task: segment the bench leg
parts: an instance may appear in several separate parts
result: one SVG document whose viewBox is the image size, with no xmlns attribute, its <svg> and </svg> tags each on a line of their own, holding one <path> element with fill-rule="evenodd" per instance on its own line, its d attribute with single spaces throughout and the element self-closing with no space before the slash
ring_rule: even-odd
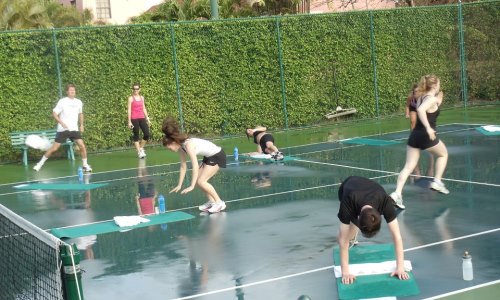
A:
<svg viewBox="0 0 500 300">
<path fill-rule="evenodd" d="M 23 150 L 23 162 L 24 166 L 27 166 L 28 164 L 27 153 L 27 149 L 23 149 L 22 152 Z"/>
<path fill-rule="evenodd" d="M 73 145 L 71 144 L 72 145 L 68 145 L 67 154 L 69 160 L 75 160 L 74 153 Z"/>
</svg>

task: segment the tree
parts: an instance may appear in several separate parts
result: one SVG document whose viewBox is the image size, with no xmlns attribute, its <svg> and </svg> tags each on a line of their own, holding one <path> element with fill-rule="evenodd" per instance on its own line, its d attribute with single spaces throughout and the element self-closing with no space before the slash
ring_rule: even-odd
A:
<svg viewBox="0 0 500 300">
<path fill-rule="evenodd" d="M 89 24 L 92 19 L 92 14 L 88 11 L 81 13 L 77 11 L 75 7 L 64 6 L 53 0 L 18 0 L 14 1 L 10 0 L 0 0 L 0 30 L 17 30 L 24 29 L 47 28 L 74 26 L 79 26 Z"/>
<path fill-rule="evenodd" d="M 203 20 L 210 19 L 211 15 L 210 4 L 210 0 L 168 0 L 163 3 L 146 12 L 139 16 L 131 18 L 129 22 L 134 23 L 160 22 L 165 21 Z M 257 9 L 265 5 L 264 0 L 219 0 L 219 16 L 222 18 L 231 18 L 257 16 L 261 15 Z"/>
<path fill-rule="evenodd" d="M 45 28 L 50 26 L 51 24 L 45 11 L 44 5 L 35 0 L 20 0 L 14 1 L 4 0 L 0 0 L 0 28 L 4 30 L 29 29 L 32 28 Z"/>
</svg>

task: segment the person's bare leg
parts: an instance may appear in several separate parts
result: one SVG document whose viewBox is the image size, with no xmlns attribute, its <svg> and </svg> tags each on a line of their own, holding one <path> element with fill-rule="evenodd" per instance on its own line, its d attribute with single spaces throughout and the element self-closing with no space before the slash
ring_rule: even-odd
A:
<svg viewBox="0 0 500 300">
<path fill-rule="evenodd" d="M 50 149 L 46 151 L 40 160 L 34 167 L 33 169 L 36 171 L 39 171 L 43 165 L 51 155 L 59 149 L 61 145 L 60 143 L 54 142 Z"/>
<path fill-rule="evenodd" d="M 210 201 L 212 201 L 216 202 L 221 201 L 221 200 L 218 194 L 215 189 L 208 181 L 209 180 L 217 173 L 219 169 L 219 165 L 211 166 L 205 164 L 200 168 L 197 183 L 197 184 L 200 188 L 205 194 Z"/>
<path fill-rule="evenodd" d="M 86 160 L 87 158 L 87 154 L 86 147 L 82 139 L 78 139 L 74 142 L 78 145 L 82 159 Z"/>
<path fill-rule="evenodd" d="M 418 148 L 414 148 L 409 146 L 407 146 L 407 150 L 406 161 L 405 165 L 399 174 L 397 181 L 397 184 L 395 192 L 399 195 L 402 195 L 402 191 L 407 179 L 411 173 L 415 168 L 419 160 L 420 155 L 420 151 Z"/>
<path fill-rule="evenodd" d="M 275 153 L 273 152 L 277 152 L 279 151 L 277 147 L 275 146 L 273 142 L 269 141 L 266 144 L 266 151 L 268 151 L 268 154 Z"/>
<path fill-rule="evenodd" d="M 446 168 L 448 157 L 448 153 L 445 145 L 441 140 L 438 144 L 430 148 L 426 149 L 430 154 L 434 155 L 435 159 L 435 167 L 434 165 L 435 173 L 435 177 L 434 175 L 435 180 L 440 181 L 442 179 L 444 172 Z"/>
</svg>

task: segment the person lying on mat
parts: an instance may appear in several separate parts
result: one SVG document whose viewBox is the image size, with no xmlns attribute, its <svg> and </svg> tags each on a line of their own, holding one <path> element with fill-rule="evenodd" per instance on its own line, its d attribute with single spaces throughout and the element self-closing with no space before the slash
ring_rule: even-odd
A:
<svg viewBox="0 0 500 300">
<path fill-rule="evenodd" d="M 188 156 L 192 164 L 192 173 L 190 186 L 182 190 L 181 195 L 192 191 L 196 185 L 204 192 L 209 200 L 204 204 L 199 206 L 199 210 L 212 213 L 220 212 L 226 208 L 226 204 L 221 199 L 213 186 L 208 181 L 218 172 L 220 168 L 226 168 L 226 155 L 222 148 L 207 140 L 196 138 L 190 138 L 184 133 L 180 132 L 179 124 L 172 117 L 168 117 L 163 121 L 162 130 L 165 135 L 163 138 L 163 144 L 168 150 L 179 153 L 180 159 L 180 168 L 178 185 L 169 192 L 180 192 L 185 176 L 187 167 L 186 156 Z M 202 155 L 203 159 L 200 167 L 198 163 L 197 155 Z"/>
<path fill-rule="evenodd" d="M 349 272 L 349 248 L 357 243 L 356 237 L 359 229 L 364 237 L 370 238 L 376 235 L 380 229 L 382 214 L 386 221 L 395 246 L 396 262 L 397 268 L 391 275 L 403 280 L 409 279 L 409 275 L 404 268 L 404 263 L 403 244 L 396 216 L 396 210 L 392 199 L 379 184 L 367 178 L 355 176 L 350 176 L 342 182 L 339 188 L 338 196 L 340 203 L 338 215 L 340 222 L 338 237 L 342 275 L 342 283 L 347 284 L 352 284 L 356 277 Z"/>
<path fill-rule="evenodd" d="M 266 154 L 270 154 L 273 159 L 278 160 L 284 160 L 284 154 L 278 150 L 274 143 L 274 139 L 271 134 L 266 132 L 266 127 L 258 126 L 254 128 L 247 128 L 246 131 L 247 138 L 253 137 L 254 143 L 258 145 L 257 148 L 257 153 L 261 154 L 262 153 Z M 250 152 L 249 155 L 253 155 Z"/>
</svg>

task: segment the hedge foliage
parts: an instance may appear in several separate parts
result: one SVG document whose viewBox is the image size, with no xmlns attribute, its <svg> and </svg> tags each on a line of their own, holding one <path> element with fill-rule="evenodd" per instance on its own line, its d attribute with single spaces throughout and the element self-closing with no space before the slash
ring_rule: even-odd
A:
<svg viewBox="0 0 500 300">
<path fill-rule="evenodd" d="M 467 67 L 468 102 L 497 100 L 500 93 L 500 72 L 499 27 L 500 1 L 463 4 L 463 18 L 465 61 L 461 64 L 459 36 L 460 22 L 458 5 L 375 11 L 245 19 L 79 28 L 10 32 L 0 33 L 0 62 L 3 67 L 0 77 L 2 108 L 0 112 L 0 160 L 5 161 L 20 156 L 10 147 L 9 132 L 50 128 L 56 126 L 50 112 L 64 90 L 64 85 L 71 82 L 77 85 L 77 95 L 84 103 L 86 131 L 84 137 L 89 150 L 96 151 L 130 146 L 131 131 L 126 128 L 127 109 L 126 105 L 132 82 L 140 81 L 152 123 L 153 139 L 159 142 L 161 121 L 168 114 L 179 118 L 187 132 L 197 135 L 241 134 L 244 128 L 258 124 L 273 128 L 304 126 L 321 121 L 324 115 L 338 106 L 358 108 L 357 118 L 377 117 L 402 112 L 407 94 L 412 84 L 423 74 L 434 73 L 441 77 L 447 105 L 462 104 L 461 66 Z"/>
</svg>

